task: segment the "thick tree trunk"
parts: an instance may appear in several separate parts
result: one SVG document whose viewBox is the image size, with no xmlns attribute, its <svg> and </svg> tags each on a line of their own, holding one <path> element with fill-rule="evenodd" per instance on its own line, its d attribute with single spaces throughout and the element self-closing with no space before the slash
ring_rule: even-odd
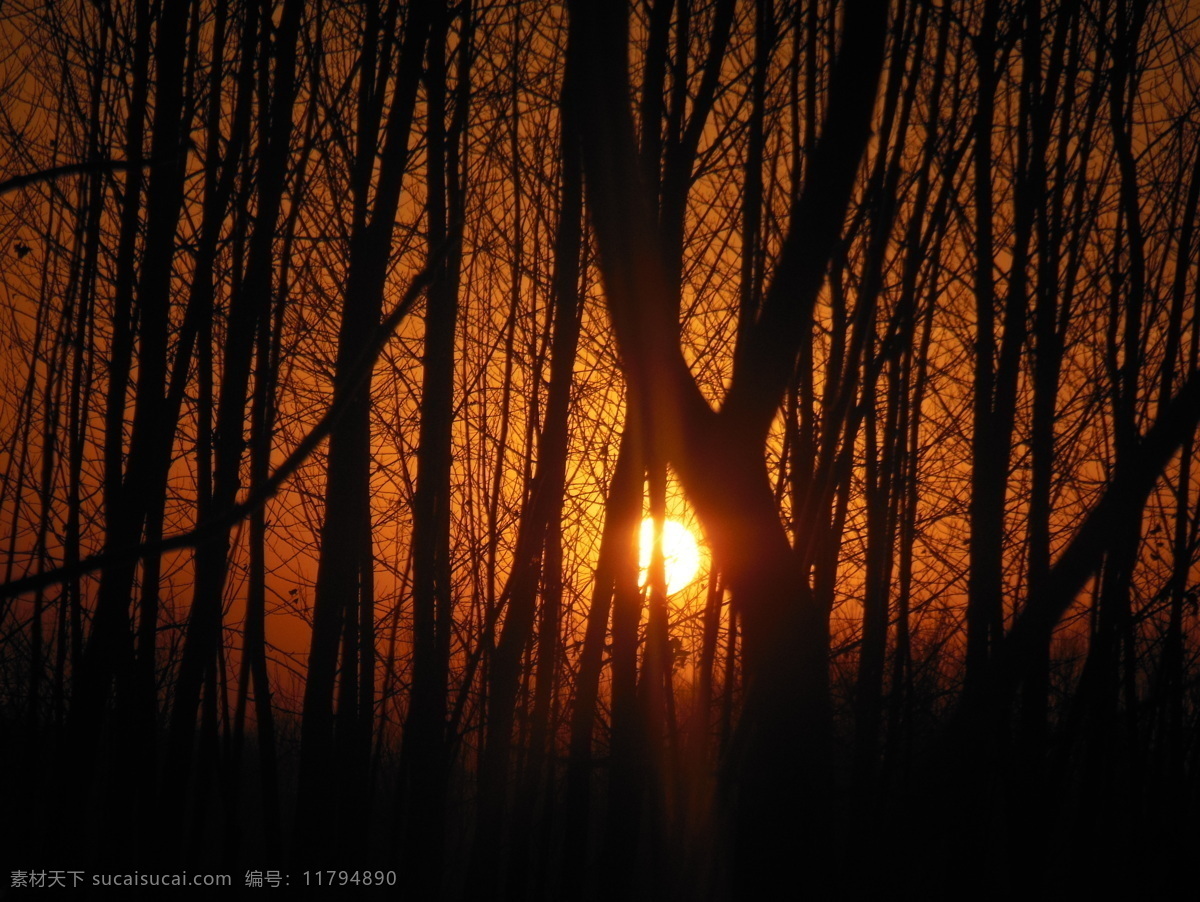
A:
<svg viewBox="0 0 1200 902">
<path fill-rule="evenodd" d="M 701 518 L 743 617 L 747 697 L 729 773 L 736 792 L 734 882 L 752 895 L 792 870 L 797 852 L 819 861 L 829 782 L 828 626 L 801 572 L 778 517 L 762 453 L 762 442 L 794 371 L 795 357 L 833 249 L 865 143 L 883 52 L 885 8 L 853 10 L 836 70 L 826 129 L 814 153 L 814 169 L 793 209 L 792 226 L 760 315 L 740 346 L 733 382 L 720 415 L 714 414 L 700 395 L 678 348 L 678 285 L 666 271 L 640 177 L 627 102 L 627 22 L 617 8 L 596 9 L 581 3 L 572 6 L 571 52 L 585 61 L 585 84 L 596 127 L 585 127 L 585 161 L 608 301 L 634 403 L 642 405 L 652 429 L 651 444 L 673 465 Z M 795 817 L 797 811 L 809 812 L 804 823 Z"/>
</svg>

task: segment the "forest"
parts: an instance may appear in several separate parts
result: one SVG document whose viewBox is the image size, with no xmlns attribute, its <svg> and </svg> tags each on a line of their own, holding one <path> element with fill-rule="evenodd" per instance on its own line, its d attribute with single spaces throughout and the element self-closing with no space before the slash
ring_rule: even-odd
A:
<svg viewBox="0 0 1200 902">
<path fill-rule="evenodd" d="M 1067 893 L 1124 888 L 1146 899 L 1192 886 L 1200 819 L 1200 7 L 1176 0 L 2 0 L 0 29 L 0 882 L 20 869 L 228 872 L 275 869 L 298 895 L 315 869 L 394 876 L 319 894 L 432 899 L 698 900 Z"/>
</svg>

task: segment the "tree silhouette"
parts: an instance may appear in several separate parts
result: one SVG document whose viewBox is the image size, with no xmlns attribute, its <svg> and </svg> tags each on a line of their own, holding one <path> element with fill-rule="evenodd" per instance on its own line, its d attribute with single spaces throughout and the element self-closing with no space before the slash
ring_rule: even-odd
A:
<svg viewBox="0 0 1200 902">
<path fill-rule="evenodd" d="M 920 869 L 978 888 L 1119 886 L 1150 895 L 1173 890 L 1196 840 L 1200 372 L 1196 249 L 1200 186 L 1197 24 L 1187 4 L 1042 0 L 878 4 L 859 0 L 641 0 L 631 3 L 231 0 L 8 2 L 0 29 L 0 524 L 0 774 L 12 875 L 62 866 L 126 872 L 284 870 L 291 886 L 388 882 L 415 898 L 737 898 L 796 888 L 831 895 L 922 891 Z M 666 520 L 700 537 L 704 563 L 694 584 L 668 593 Z M 644 518 L 659 539 L 639 549 Z"/>
</svg>

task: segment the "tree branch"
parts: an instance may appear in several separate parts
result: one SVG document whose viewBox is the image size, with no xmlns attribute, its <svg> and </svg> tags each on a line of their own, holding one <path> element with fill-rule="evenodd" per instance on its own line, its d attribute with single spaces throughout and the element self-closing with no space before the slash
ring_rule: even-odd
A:
<svg viewBox="0 0 1200 902">
<path fill-rule="evenodd" d="M 461 228 L 460 222 L 415 278 L 401 300 L 378 326 L 372 340 L 365 345 L 352 370 L 350 378 L 335 393 L 334 399 L 321 419 L 281 465 L 264 482 L 250 490 L 245 498 L 222 515 L 216 516 L 183 533 L 152 542 L 120 549 L 106 550 L 90 556 L 73 565 L 60 567 L 0 584 L 0 601 L 85 575 L 118 563 L 126 563 L 166 552 L 196 547 L 215 534 L 229 528 L 271 499 L 330 433 L 366 382 L 376 362 L 394 331 L 432 282 L 447 248 Z"/>
</svg>

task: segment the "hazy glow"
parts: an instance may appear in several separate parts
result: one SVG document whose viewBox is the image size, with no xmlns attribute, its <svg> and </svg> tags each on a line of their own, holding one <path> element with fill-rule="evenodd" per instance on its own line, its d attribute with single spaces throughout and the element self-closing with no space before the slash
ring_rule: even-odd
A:
<svg viewBox="0 0 1200 902">
<path fill-rule="evenodd" d="M 700 553 L 696 540 L 690 531 L 680 523 L 668 519 L 663 522 L 663 547 L 666 591 L 669 596 L 684 588 L 695 579 L 700 566 Z M 639 548 L 639 583 L 644 586 L 647 581 L 654 540 L 654 521 L 648 518 L 643 520 L 640 531 Z"/>
</svg>

